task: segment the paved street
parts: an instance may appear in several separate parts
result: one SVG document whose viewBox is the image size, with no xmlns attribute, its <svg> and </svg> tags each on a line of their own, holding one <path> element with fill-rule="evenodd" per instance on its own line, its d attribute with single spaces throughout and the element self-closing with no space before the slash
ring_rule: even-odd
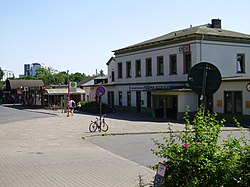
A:
<svg viewBox="0 0 250 187">
<path fill-rule="evenodd" d="M 55 111 L 39 109 L 29 109 L 21 110 L 11 109 L 10 112 L 15 115 L 16 120 L 14 120 L 0 124 L 0 186 L 92 186 L 133 186 L 138 186 L 139 175 L 143 177 L 144 182 L 152 182 L 155 172 L 144 166 L 135 162 L 122 157 L 95 145 L 88 141 L 93 134 L 88 132 L 88 126 L 90 121 L 95 119 L 95 116 L 84 114 L 78 114 L 68 117 L 59 110 Z M 107 115 L 107 119 L 110 128 L 108 133 L 133 134 L 153 133 L 166 131 L 168 126 L 167 122 L 155 121 L 146 122 L 143 117 L 130 116 L 117 113 L 113 114 Z M 182 130 L 184 125 L 171 123 L 176 130 Z M 39 116 L 28 115 L 24 118 L 19 118 L 17 114 L 25 115 L 22 112 Z M 0 106 L 1 111 L 7 109 Z M 82 140 L 81 137 L 86 137 L 86 140 Z"/>
</svg>

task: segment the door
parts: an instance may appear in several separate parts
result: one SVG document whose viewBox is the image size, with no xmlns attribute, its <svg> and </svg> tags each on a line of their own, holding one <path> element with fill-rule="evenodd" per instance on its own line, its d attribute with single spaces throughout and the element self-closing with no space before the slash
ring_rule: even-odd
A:
<svg viewBox="0 0 250 187">
<path fill-rule="evenodd" d="M 141 91 L 136 91 L 136 112 L 139 113 L 141 112 Z"/>
</svg>

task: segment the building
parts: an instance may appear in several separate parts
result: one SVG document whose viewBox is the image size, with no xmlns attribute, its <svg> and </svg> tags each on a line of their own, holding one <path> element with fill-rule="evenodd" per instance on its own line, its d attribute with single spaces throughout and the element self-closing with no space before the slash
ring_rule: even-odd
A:
<svg viewBox="0 0 250 187">
<path fill-rule="evenodd" d="M 3 101 L 5 103 L 19 103 L 24 105 L 43 106 L 43 88 L 44 84 L 42 80 L 14 80 L 8 79 L 10 80 L 6 80 L 6 85 L 4 90 Z"/>
<path fill-rule="evenodd" d="M 2 70 L 4 74 L 2 80 L 3 81 L 5 81 L 10 78 L 14 78 L 14 72 L 9 70 Z"/>
<path fill-rule="evenodd" d="M 70 82 L 70 90 L 68 90 L 68 86 L 69 85 L 55 85 L 48 87 L 44 89 L 44 106 L 50 108 L 54 105 L 58 106 L 59 108 L 63 108 L 63 106 L 66 106 L 67 101 L 68 91 L 70 92 L 70 98 L 74 100 L 77 103 L 84 100 L 85 95 L 85 91 L 82 89 L 76 86 L 75 82 Z M 72 83 L 75 85 L 72 88 Z"/>
<path fill-rule="evenodd" d="M 103 85 L 103 84 L 107 84 L 108 80 L 109 79 L 105 76 L 99 76 L 101 77 L 97 77 L 90 80 L 80 85 L 80 89 L 81 87 L 84 91 L 85 89 L 85 96 L 84 101 L 93 101 L 97 100 L 96 89 L 100 84 Z"/>
<path fill-rule="evenodd" d="M 130 46 L 113 51 L 115 55 L 107 62 L 108 70 L 108 84 L 105 85 L 107 89 L 107 93 L 102 101 L 110 105 L 114 104 L 119 109 L 151 114 L 154 117 L 158 117 L 168 119 L 182 119 L 188 105 L 190 112 L 196 112 L 200 102 L 200 96 L 191 91 L 187 81 L 187 77 L 190 69 L 196 64 L 202 62 L 209 62 L 215 65 L 219 69 L 222 76 L 222 83 L 218 91 L 211 97 L 209 97 L 207 101 L 210 111 L 215 112 L 228 117 L 229 120 L 236 116 L 244 120 L 250 121 L 250 94 L 249 90 L 250 78 L 250 67 L 249 63 L 250 57 L 250 35 L 227 30 L 221 28 L 221 20 L 217 19 L 213 19 L 211 23 L 179 30 Z"/>
<path fill-rule="evenodd" d="M 28 75 L 35 76 L 36 74 L 36 72 L 37 68 L 41 67 L 47 69 L 50 73 L 54 74 L 59 72 L 58 70 L 52 67 L 42 63 L 36 62 L 28 64 L 24 64 L 24 76 L 30 76 Z"/>
</svg>

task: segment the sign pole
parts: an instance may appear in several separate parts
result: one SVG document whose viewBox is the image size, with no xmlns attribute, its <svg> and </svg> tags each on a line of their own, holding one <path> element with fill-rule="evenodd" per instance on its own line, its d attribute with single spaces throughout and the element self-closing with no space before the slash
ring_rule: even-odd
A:
<svg viewBox="0 0 250 187">
<path fill-rule="evenodd" d="M 102 107 L 101 96 L 99 96 L 100 109 L 100 121 L 101 119 L 102 111 Z"/>
<path fill-rule="evenodd" d="M 206 87 L 207 77 L 207 68 L 209 67 L 205 66 L 203 72 L 203 80 L 202 93 L 203 107 L 203 117 L 205 116 L 206 108 L 207 100 L 206 102 L 207 98 L 206 93 L 207 85 Z"/>
<path fill-rule="evenodd" d="M 70 87 L 69 74 L 69 70 L 67 70 L 68 77 L 67 80 L 68 93 L 67 94 L 68 97 L 67 102 L 67 117 L 69 117 L 70 103 Z"/>
</svg>

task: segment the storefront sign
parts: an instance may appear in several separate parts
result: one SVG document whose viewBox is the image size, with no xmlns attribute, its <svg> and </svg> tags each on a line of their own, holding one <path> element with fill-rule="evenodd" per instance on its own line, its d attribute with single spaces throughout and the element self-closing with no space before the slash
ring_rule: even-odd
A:
<svg viewBox="0 0 250 187">
<path fill-rule="evenodd" d="M 163 85 L 151 86 L 147 85 L 145 86 L 130 86 L 129 89 L 131 91 L 145 91 L 160 90 L 170 90 L 181 86 L 178 85 L 170 85 L 172 86 L 168 85 Z"/>
</svg>

